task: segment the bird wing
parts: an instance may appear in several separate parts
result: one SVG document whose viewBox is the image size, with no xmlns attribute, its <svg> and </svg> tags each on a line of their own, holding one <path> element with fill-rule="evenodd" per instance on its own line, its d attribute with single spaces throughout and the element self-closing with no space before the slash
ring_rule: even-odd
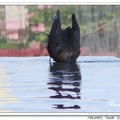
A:
<svg viewBox="0 0 120 120">
<path fill-rule="evenodd" d="M 72 48 L 76 54 L 77 56 L 78 57 L 80 53 L 80 30 L 79 25 L 76 18 L 75 14 L 73 14 L 72 17 L 72 27 L 70 33 L 70 42 L 72 46 Z"/>
<path fill-rule="evenodd" d="M 48 50 L 48 51 L 50 55 L 52 58 L 56 57 L 56 56 L 60 50 L 59 43 L 60 45 L 62 34 L 61 23 L 60 18 L 60 14 L 59 10 L 57 10 L 55 18 L 51 28 L 50 33 L 48 36 L 49 37 L 48 42 L 48 48 L 47 46 Z"/>
</svg>

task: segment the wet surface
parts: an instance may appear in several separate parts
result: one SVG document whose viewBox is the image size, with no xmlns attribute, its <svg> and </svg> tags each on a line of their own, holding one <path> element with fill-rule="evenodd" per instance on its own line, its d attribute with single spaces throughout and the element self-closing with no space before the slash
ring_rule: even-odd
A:
<svg viewBox="0 0 120 120">
<path fill-rule="evenodd" d="M 0 60 L 0 112 L 40 112 L 55 113 L 73 112 L 77 113 L 90 112 L 120 112 L 120 91 L 119 93 L 120 85 L 120 59 L 115 57 L 90 57 L 92 56 L 84 57 L 80 56 L 78 59 L 76 64 L 72 64 L 56 63 L 52 61 L 50 65 L 49 61 L 49 57 L 19 57 L 21 58 L 15 57 L 1 57 Z"/>
</svg>

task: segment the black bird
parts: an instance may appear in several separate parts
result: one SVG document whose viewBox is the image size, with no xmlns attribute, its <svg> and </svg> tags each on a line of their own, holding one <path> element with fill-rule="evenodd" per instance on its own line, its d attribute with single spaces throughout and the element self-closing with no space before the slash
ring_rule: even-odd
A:
<svg viewBox="0 0 120 120">
<path fill-rule="evenodd" d="M 48 44 L 47 49 L 49 54 L 51 58 L 53 58 L 54 61 L 58 62 L 62 62 L 69 63 L 76 62 L 76 60 L 80 54 L 80 29 L 78 24 L 76 18 L 75 14 L 72 14 L 72 27 L 67 27 L 67 28 L 63 30 L 61 27 L 60 15 L 60 11 L 58 10 L 57 10 L 55 18 L 51 28 L 50 32 L 48 36 Z"/>
</svg>

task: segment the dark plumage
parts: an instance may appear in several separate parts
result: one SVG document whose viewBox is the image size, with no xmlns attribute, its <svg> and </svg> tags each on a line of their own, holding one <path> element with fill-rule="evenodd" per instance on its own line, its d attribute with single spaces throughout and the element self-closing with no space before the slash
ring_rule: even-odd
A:
<svg viewBox="0 0 120 120">
<path fill-rule="evenodd" d="M 76 62 L 76 60 L 80 54 L 80 29 L 78 24 L 76 18 L 75 14 L 72 14 L 72 27 L 67 27 L 64 31 L 61 27 L 60 14 L 59 10 L 57 10 L 55 18 L 51 28 L 51 30 L 48 36 L 48 47 L 47 45 L 48 52 L 50 56 L 50 57 L 54 59 L 54 61 L 59 62 L 68 62 L 66 63 Z"/>
</svg>

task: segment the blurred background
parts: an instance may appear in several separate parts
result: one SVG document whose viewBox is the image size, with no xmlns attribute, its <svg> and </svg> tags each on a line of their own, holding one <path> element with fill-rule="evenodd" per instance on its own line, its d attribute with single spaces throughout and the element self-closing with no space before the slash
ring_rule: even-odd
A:
<svg viewBox="0 0 120 120">
<path fill-rule="evenodd" d="M 61 17 L 62 27 L 64 29 L 69 26 L 71 26 L 71 17 L 72 13 L 75 13 L 77 17 L 78 22 L 80 26 L 81 32 L 81 56 L 113 56 L 120 57 L 120 6 L 118 5 L 89 5 L 87 6 L 81 5 L 30 5 L 0 5 L 0 56 L 43 56 L 48 55 L 47 49 L 46 48 L 48 40 L 46 33 L 48 34 L 51 28 L 56 12 L 57 9 L 59 9 L 61 13 Z"/>
</svg>

